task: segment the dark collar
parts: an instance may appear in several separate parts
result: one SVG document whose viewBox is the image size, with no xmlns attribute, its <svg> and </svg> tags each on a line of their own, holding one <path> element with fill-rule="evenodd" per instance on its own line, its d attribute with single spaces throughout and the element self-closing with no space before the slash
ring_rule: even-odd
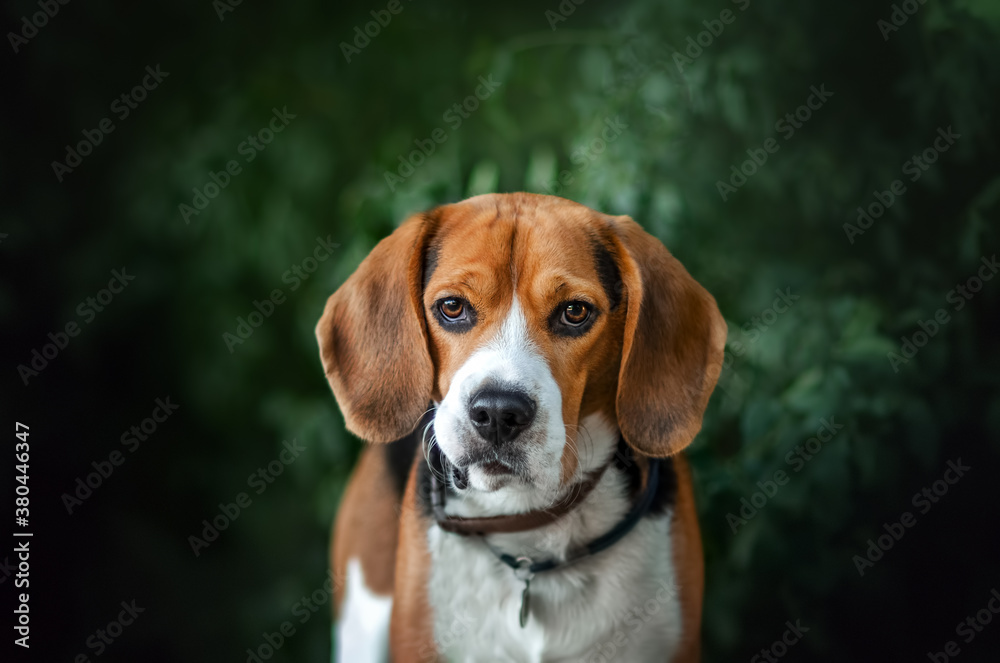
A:
<svg viewBox="0 0 1000 663">
<path fill-rule="evenodd" d="M 626 536 L 649 511 L 658 487 L 660 460 L 654 458 L 649 460 L 647 484 L 639 499 L 621 521 L 610 530 L 582 547 L 571 552 L 563 562 L 552 559 L 537 562 L 525 557 L 517 557 L 494 550 L 498 558 L 511 568 L 529 576 L 571 564 L 583 558 L 596 554 L 609 548 Z"/>
<path fill-rule="evenodd" d="M 434 521 L 445 531 L 465 536 L 481 536 L 487 534 L 529 531 L 554 522 L 571 511 L 586 498 L 600 480 L 611 461 L 587 475 L 586 479 L 572 487 L 567 496 L 547 509 L 518 514 L 480 518 L 464 518 L 447 515 L 444 511 L 448 490 L 444 482 L 438 477 L 444 477 L 446 460 L 435 446 L 428 454 L 429 464 L 430 499 Z M 565 561 L 561 562 L 554 559 L 535 561 L 525 557 L 516 557 L 493 549 L 494 554 L 520 576 L 528 577 L 566 565 L 609 548 L 626 536 L 649 511 L 658 492 L 660 476 L 660 460 L 653 458 L 648 460 L 648 471 L 644 488 L 625 517 L 609 531 L 585 545 L 571 552 Z"/>
<path fill-rule="evenodd" d="M 563 498 L 546 508 L 523 513 L 486 517 L 467 518 L 445 514 L 445 506 L 447 495 L 447 487 L 442 478 L 447 475 L 448 463 L 438 447 L 434 446 L 428 453 L 430 468 L 430 500 L 434 518 L 439 527 L 448 532 L 464 536 L 479 536 L 498 533 L 513 533 L 533 530 L 555 522 L 581 504 L 599 482 L 611 461 L 588 474 L 584 480 L 571 487 Z"/>
</svg>

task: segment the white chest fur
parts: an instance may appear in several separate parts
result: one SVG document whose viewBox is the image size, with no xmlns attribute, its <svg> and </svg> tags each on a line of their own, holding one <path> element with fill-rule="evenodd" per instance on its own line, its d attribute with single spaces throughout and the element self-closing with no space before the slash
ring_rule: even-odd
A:
<svg viewBox="0 0 1000 663">
<path fill-rule="evenodd" d="M 531 615 L 526 628 L 520 628 L 518 618 L 524 586 L 479 537 L 462 537 L 444 532 L 435 525 L 427 531 L 432 560 L 428 593 L 435 618 L 435 635 L 442 660 L 460 663 L 522 662 L 527 663 L 603 663 L 611 661 L 642 663 L 669 661 L 681 637 L 681 614 L 670 543 L 670 512 L 663 516 L 643 518 L 625 538 L 606 551 L 564 567 L 539 574 L 531 582 Z M 577 510 L 552 525 L 526 534 L 490 536 L 490 544 L 516 556 L 528 552 L 539 560 L 564 555 L 567 549 L 602 535 L 621 517 L 628 504 L 608 497 L 620 493 L 622 478 L 610 469 L 594 492 Z"/>
</svg>

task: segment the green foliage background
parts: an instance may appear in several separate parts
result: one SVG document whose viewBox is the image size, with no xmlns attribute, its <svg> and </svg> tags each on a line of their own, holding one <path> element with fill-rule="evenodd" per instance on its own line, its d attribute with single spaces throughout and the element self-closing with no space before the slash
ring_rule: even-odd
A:
<svg viewBox="0 0 1000 663">
<path fill-rule="evenodd" d="M 357 452 L 323 379 L 312 332 L 326 298 L 377 242 L 410 213 L 486 191 L 552 191 L 610 213 L 629 213 L 663 241 L 716 297 L 730 326 L 730 357 L 699 438 L 691 448 L 708 563 L 703 642 L 707 661 L 745 660 L 780 637 L 787 619 L 812 628 L 789 660 L 919 660 L 955 637 L 954 624 L 983 607 L 999 579 L 992 469 L 1000 451 L 997 328 L 1000 282 L 991 282 L 957 313 L 945 297 L 998 251 L 1000 4 L 992 0 L 930 0 L 885 40 L 876 23 L 894 11 L 886 2 L 585 2 L 551 27 L 558 3 L 477 4 L 403 0 L 403 11 L 347 63 L 340 46 L 384 4 L 242 3 L 221 17 L 207 0 L 158 5 L 70 3 L 16 54 L 7 50 L 0 170 L 3 193 L 0 304 L 7 361 L 4 406 L 34 427 L 38 562 L 37 646 L 64 660 L 86 650 L 86 637 L 115 616 L 118 601 L 135 597 L 148 613 L 107 651 L 104 660 L 240 660 L 291 615 L 293 604 L 323 583 L 329 526 Z M 181 408 L 70 517 L 59 498 L 168 394 Z M 137 278 L 27 387 L 15 370 L 124 264 Z M 852 560 L 959 456 L 974 469 L 861 578 Z M 50 166 L 157 62 L 171 75 L 60 184 Z M 187 541 L 293 438 L 309 449 L 196 559 Z M 814 434 L 825 417 L 845 426 L 755 517 L 734 534 L 726 518 L 785 462 L 785 454 Z M 305 623 L 272 660 L 323 661 L 330 647 L 328 605 Z M 289 299 L 232 353 L 221 337 L 276 287 Z M 896 373 L 885 357 L 941 307 L 953 319 Z M 842 228 L 897 178 L 908 190 L 852 245 Z M 244 170 L 187 225 L 178 208 L 233 158 Z M 781 146 L 746 184 L 722 200 L 716 184 L 772 136 Z M 252 163 L 244 163 L 237 147 L 284 106 L 297 117 Z M 949 126 L 962 137 L 915 183 L 905 180 L 901 167 Z M 384 174 L 439 127 L 449 139 L 392 191 Z M 787 141 L 774 124 L 824 84 L 834 95 Z M 318 235 L 340 246 L 294 293 L 281 275 L 310 255 Z M 476 90 L 481 75 L 502 83 L 454 132 L 442 114 Z M 736 17 L 690 64 L 674 58 L 726 8 Z M 774 300 L 776 288 L 801 297 L 757 338 L 749 331 Z M 963 661 L 995 661 L 1000 626 L 963 645 Z M 9 31 L 37 6 L 17 1 L 3 11 Z M 616 118 L 628 128 L 599 152 L 593 141 Z M 564 169 L 573 182 L 552 186 Z"/>
</svg>

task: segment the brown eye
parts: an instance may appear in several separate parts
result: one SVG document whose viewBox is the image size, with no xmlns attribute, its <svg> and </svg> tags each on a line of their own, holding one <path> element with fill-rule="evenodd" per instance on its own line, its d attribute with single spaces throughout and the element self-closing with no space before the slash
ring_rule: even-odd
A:
<svg viewBox="0 0 1000 663">
<path fill-rule="evenodd" d="M 441 314 L 446 320 L 454 322 L 458 321 L 466 317 L 466 309 L 464 300 L 454 298 L 450 298 L 439 301 L 438 307 Z"/>
<path fill-rule="evenodd" d="M 585 323 L 590 318 L 591 310 L 587 304 L 580 302 L 572 302 L 565 305 L 562 314 L 561 321 L 565 324 L 571 326 L 579 326 Z"/>
</svg>

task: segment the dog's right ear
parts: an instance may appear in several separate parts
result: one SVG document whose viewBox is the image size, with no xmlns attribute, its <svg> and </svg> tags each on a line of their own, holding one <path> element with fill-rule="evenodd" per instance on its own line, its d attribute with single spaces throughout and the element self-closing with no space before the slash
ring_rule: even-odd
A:
<svg viewBox="0 0 1000 663">
<path fill-rule="evenodd" d="M 413 431 L 431 400 L 434 369 L 428 349 L 426 324 L 422 309 L 423 253 L 434 223 L 433 218 L 423 214 L 413 216 L 375 247 L 358 268 L 328 300 L 316 330 L 323 367 L 344 417 L 347 429 L 368 442 L 389 442 L 403 437 Z"/>
</svg>

